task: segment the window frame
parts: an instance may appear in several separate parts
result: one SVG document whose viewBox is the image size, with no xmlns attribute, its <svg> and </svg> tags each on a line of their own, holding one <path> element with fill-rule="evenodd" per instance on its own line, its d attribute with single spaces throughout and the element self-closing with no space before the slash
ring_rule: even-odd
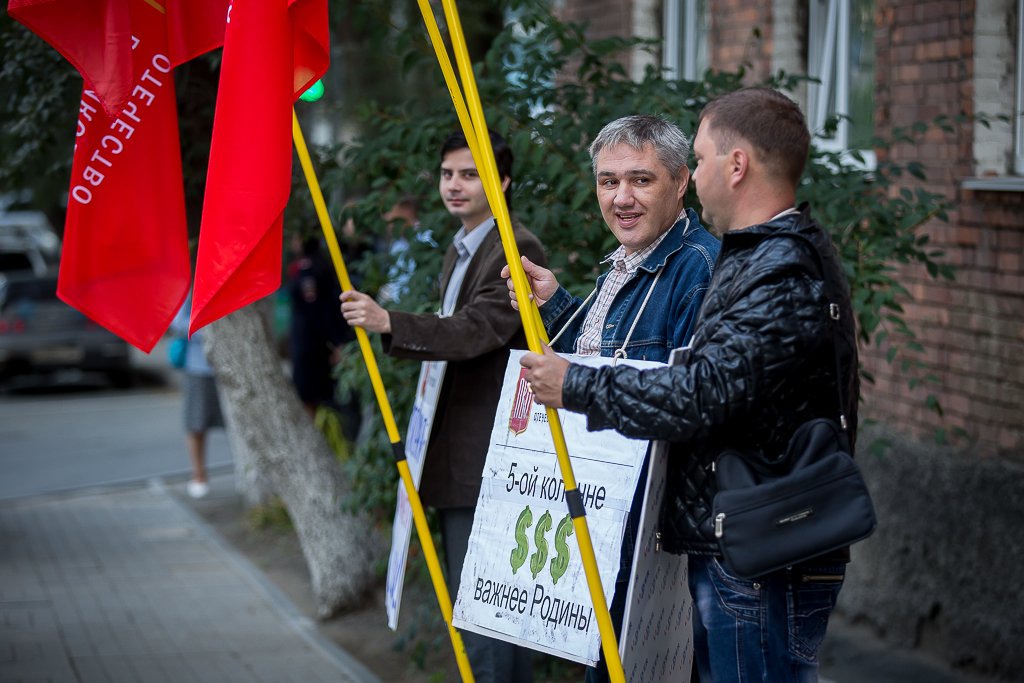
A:
<svg viewBox="0 0 1024 683">
<path fill-rule="evenodd" d="M 850 105 L 850 27 L 851 0 L 810 0 L 808 10 L 808 75 L 821 82 L 809 81 L 807 93 L 808 123 L 818 148 L 828 152 L 843 153 L 843 163 L 862 166 L 872 171 L 877 165 L 876 153 L 871 149 L 850 150 L 849 145 L 850 123 L 847 118 L 840 118 L 834 138 L 825 138 L 820 135 L 829 114 L 829 102 L 831 94 L 835 93 L 835 113 L 848 114 Z M 858 151 L 864 160 L 863 164 L 853 157 L 853 151 Z M 823 4 L 826 16 L 821 16 Z"/>
<path fill-rule="evenodd" d="M 1016 92 L 1014 118 L 1014 147 L 1013 172 L 1019 176 L 1024 176 L 1024 0 L 1017 0 L 1016 71 Z"/>
<path fill-rule="evenodd" d="M 699 51 L 697 24 L 698 16 L 699 0 L 663 0 L 663 38 L 662 63 L 668 78 L 694 81 L 704 74 L 697 74 L 697 62 Z"/>
</svg>

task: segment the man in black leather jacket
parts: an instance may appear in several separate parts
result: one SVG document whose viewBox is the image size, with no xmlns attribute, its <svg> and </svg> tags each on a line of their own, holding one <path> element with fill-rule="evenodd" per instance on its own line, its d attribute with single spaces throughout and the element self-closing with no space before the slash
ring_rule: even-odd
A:
<svg viewBox="0 0 1024 683">
<path fill-rule="evenodd" d="M 695 653 L 702 682 L 727 683 L 751 680 L 817 681 L 817 652 L 844 576 L 848 552 L 839 552 L 747 582 L 732 576 L 720 560 L 710 511 L 716 489 L 712 464 L 724 446 L 754 449 L 770 457 L 782 454 L 797 427 L 817 417 L 839 418 L 841 395 L 850 443 L 854 442 L 859 385 L 854 324 L 848 285 L 836 249 L 805 206 L 794 208 L 796 188 L 807 158 L 810 138 L 804 118 L 795 104 L 776 91 L 750 88 L 731 93 L 707 105 L 701 115 L 694 150 L 698 165 L 693 177 L 705 220 L 723 234 L 722 248 L 686 360 L 681 365 L 642 371 L 620 366 L 595 369 L 569 364 L 550 351 L 525 356 L 522 362 L 538 402 L 587 414 L 589 430 L 613 428 L 630 437 L 672 441 L 667 498 L 661 521 L 662 544 L 669 552 L 689 554 L 689 582 L 697 609 L 694 625 Z M 828 312 L 830 302 L 840 306 L 835 346 Z M 842 377 L 836 378 L 835 347 L 839 352 Z"/>
</svg>

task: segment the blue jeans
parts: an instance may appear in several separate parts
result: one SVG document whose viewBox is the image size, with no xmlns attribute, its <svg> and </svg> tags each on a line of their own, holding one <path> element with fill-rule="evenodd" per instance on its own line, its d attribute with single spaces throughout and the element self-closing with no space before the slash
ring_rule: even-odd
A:
<svg viewBox="0 0 1024 683">
<path fill-rule="evenodd" d="M 816 683 L 818 679 L 817 654 L 845 575 L 845 564 L 810 563 L 778 571 L 753 581 L 740 580 L 730 575 L 719 561 L 712 557 L 689 555 L 689 587 L 697 608 L 693 624 L 696 662 L 702 683 Z"/>
</svg>

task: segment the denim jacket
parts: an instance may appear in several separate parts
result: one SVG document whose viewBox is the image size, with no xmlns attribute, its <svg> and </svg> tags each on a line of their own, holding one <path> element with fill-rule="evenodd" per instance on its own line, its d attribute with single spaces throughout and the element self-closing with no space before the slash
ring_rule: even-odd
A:
<svg viewBox="0 0 1024 683">
<path fill-rule="evenodd" d="M 601 355 L 611 357 L 622 347 L 659 270 L 663 270 L 625 349 L 626 356 L 631 359 L 667 362 L 671 349 L 685 346 L 692 335 L 697 315 L 708 287 L 721 243 L 702 227 L 695 212 L 687 208 L 686 219 L 678 221 L 614 298 L 606 318 L 602 334 Z M 555 351 L 574 354 L 576 341 L 590 305 L 569 322 L 574 313 L 584 304 L 583 300 L 573 297 L 562 287 L 539 309 L 548 334 L 553 338 L 568 322 L 568 327 L 552 347 Z M 607 276 L 607 272 L 598 278 L 597 285 L 599 290 Z"/>
</svg>

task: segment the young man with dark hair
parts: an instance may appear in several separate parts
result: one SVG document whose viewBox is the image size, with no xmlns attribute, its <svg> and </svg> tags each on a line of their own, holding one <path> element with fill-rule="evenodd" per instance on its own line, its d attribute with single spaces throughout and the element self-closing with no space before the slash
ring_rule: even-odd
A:
<svg viewBox="0 0 1024 683">
<path fill-rule="evenodd" d="M 511 212 L 512 206 L 511 182 L 505 184 L 504 179 L 511 179 L 513 160 L 512 150 L 503 137 L 493 131 L 489 131 L 493 151 L 499 176 L 503 179 L 503 189 L 507 206 Z M 463 132 L 459 130 L 453 132 L 448 135 L 442 145 L 440 158 L 444 159 L 449 153 L 464 150 L 468 151 L 468 143 Z"/>
<path fill-rule="evenodd" d="M 802 114 L 794 103 L 776 91 L 754 88 L 737 91 L 710 103 L 702 113 L 694 145 L 697 167 L 693 175 L 704 218 L 723 233 L 722 247 L 689 350 L 681 365 L 641 371 L 623 366 L 595 369 L 568 363 L 549 350 L 522 358 L 535 396 L 542 404 L 585 413 L 591 430 L 613 428 L 630 437 L 671 441 L 666 500 L 660 520 L 661 544 L 666 551 L 689 555 L 689 585 L 697 608 L 694 623 L 695 655 L 701 680 L 728 683 L 752 680 L 807 683 L 817 680 L 817 653 L 844 577 L 848 549 L 750 580 L 736 578 L 721 560 L 711 510 L 717 488 L 713 463 L 726 448 L 758 452 L 771 459 L 782 455 L 797 428 L 816 417 L 839 419 L 841 397 L 849 442 L 854 443 L 859 387 L 855 333 L 849 289 L 837 251 L 806 206 L 794 208 L 797 185 L 808 155 L 810 137 Z M 830 304 L 838 305 L 839 322 L 830 320 Z"/>
<path fill-rule="evenodd" d="M 424 504 L 438 508 L 451 594 L 455 600 L 466 554 L 488 446 L 510 349 L 528 348 L 519 314 L 508 306 L 507 289 L 501 273 L 506 261 L 498 231 L 474 160 L 462 132 L 449 134 L 441 148 L 439 192 L 448 211 L 463 223 L 445 255 L 441 275 L 441 314 L 417 314 L 385 310 L 367 295 L 350 290 L 341 294 L 343 316 L 350 325 L 381 333 L 384 352 L 397 358 L 448 362 L 429 439 L 419 491 Z M 532 675 L 529 650 L 469 632 L 461 632 L 476 683 L 531 683 Z M 492 131 L 491 138 L 506 198 L 511 190 L 512 153 L 505 140 Z M 534 262 L 547 263 L 542 246 L 535 236 L 513 220 L 514 234 L 521 252 Z"/>
</svg>

